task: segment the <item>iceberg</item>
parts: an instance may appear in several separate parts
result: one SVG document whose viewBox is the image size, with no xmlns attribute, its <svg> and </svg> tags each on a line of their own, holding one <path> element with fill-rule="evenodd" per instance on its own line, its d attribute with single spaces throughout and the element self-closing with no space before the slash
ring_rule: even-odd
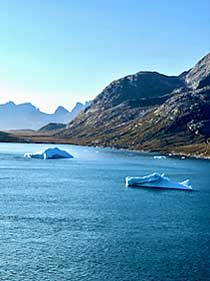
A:
<svg viewBox="0 0 210 281">
<path fill-rule="evenodd" d="M 162 155 L 158 156 L 155 156 L 152 158 L 157 159 L 166 159 L 166 156 Z"/>
<path fill-rule="evenodd" d="M 24 157 L 29 158 L 42 159 L 46 160 L 47 159 L 52 159 L 69 158 L 73 158 L 73 156 L 69 153 L 66 151 L 60 149 L 56 147 L 54 148 L 49 148 L 43 151 L 44 152 L 30 153 L 26 153 L 25 152 Z"/>
<path fill-rule="evenodd" d="M 129 176 L 125 178 L 125 183 L 127 187 L 137 187 L 152 188 L 156 188 L 175 189 L 188 190 L 192 190 L 192 188 L 191 184 L 189 180 L 187 180 L 180 182 L 176 182 L 170 179 L 163 174 L 154 173 L 152 174 L 140 177 L 129 177 Z"/>
</svg>

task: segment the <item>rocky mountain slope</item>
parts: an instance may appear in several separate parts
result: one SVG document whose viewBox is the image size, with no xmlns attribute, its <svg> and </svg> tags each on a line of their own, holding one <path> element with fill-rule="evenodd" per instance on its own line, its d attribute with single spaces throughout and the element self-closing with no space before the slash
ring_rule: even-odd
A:
<svg viewBox="0 0 210 281">
<path fill-rule="evenodd" d="M 116 131 L 114 142 L 106 143 L 104 145 L 123 147 L 126 148 L 139 149 L 170 152 L 174 150 L 181 149 L 182 146 L 197 144 L 201 143 L 206 144 L 206 149 L 207 149 L 210 136 L 210 87 L 206 87 L 198 90 L 183 92 L 170 98 L 162 105 L 149 113 L 141 119 L 135 120 L 122 129 L 123 130 Z"/>
<path fill-rule="evenodd" d="M 68 124 L 67 129 L 59 132 L 55 137 L 65 138 L 73 143 L 92 145 L 97 145 L 161 151 L 189 152 L 195 154 L 199 146 L 200 151 L 204 155 L 210 154 L 208 143 L 210 134 L 210 53 L 196 64 L 193 68 L 177 77 L 170 77 L 154 72 L 140 72 L 134 75 L 130 75 L 115 81 L 105 88 L 103 92 L 94 99 L 90 107 L 79 114 L 73 121 Z"/>
<path fill-rule="evenodd" d="M 183 80 L 185 80 L 186 84 L 189 88 L 194 89 L 201 88 L 209 85 L 210 83 L 210 53 L 207 55 L 198 62 L 193 68 L 181 75 Z"/>
<path fill-rule="evenodd" d="M 142 118 L 144 115 L 155 107 L 161 104 L 170 97 L 170 93 L 174 90 L 184 87 L 185 85 L 182 79 L 178 77 L 171 77 L 160 74 L 156 72 L 140 72 L 136 74 L 127 76 L 118 80 L 114 81 L 102 91 L 102 93 L 93 100 L 92 104 L 74 119 L 74 121 L 68 124 L 67 129 L 61 132 L 60 136 L 80 139 L 83 138 L 85 142 L 100 135 L 107 136 L 115 132 L 116 129 L 123 127 L 129 122 L 138 118 Z"/>
</svg>

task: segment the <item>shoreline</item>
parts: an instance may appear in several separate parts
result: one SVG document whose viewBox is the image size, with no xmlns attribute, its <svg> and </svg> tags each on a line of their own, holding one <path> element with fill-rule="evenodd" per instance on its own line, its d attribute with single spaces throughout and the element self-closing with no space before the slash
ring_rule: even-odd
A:
<svg viewBox="0 0 210 281">
<path fill-rule="evenodd" d="M 24 144 L 35 144 L 64 145 L 72 145 L 88 147 L 99 148 L 108 148 L 113 149 L 130 152 L 141 153 L 147 153 L 154 154 L 154 156 L 158 154 L 161 154 L 161 156 L 172 157 L 177 157 L 183 159 L 207 160 L 210 160 L 210 154 L 209 156 L 199 155 L 191 153 L 180 152 L 168 151 L 164 151 L 156 149 L 154 150 L 149 150 L 130 148 L 125 148 L 117 146 L 95 145 L 89 144 L 91 145 L 86 144 L 76 143 L 77 142 L 68 141 L 57 139 L 51 140 L 50 142 L 50 138 L 49 136 L 48 140 L 42 141 L 44 140 L 36 140 L 32 141 L 31 139 L 29 140 L 23 139 L 19 139 L 19 141 L 1 141 L 0 143 L 14 143 L 19 144 L 17 143 Z"/>
</svg>

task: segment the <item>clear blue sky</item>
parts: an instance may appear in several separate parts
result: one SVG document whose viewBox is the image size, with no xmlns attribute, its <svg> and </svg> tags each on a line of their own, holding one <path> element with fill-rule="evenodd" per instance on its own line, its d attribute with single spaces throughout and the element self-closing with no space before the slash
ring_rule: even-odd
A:
<svg viewBox="0 0 210 281">
<path fill-rule="evenodd" d="M 181 0 L 171 1 L 133 0 L 0 0 L 0 103 L 10 100 L 17 102 L 30 101 L 43 110 L 53 111 L 57 105 L 63 105 L 70 109 L 76 101 L 83 101 L 91 99 L 99 93 L 111 81 L 125 75 L 143 70 L 154 70 L 167 74 L 178 74 L 194 65 L 195 62 L 210 51 L 210 0 L 204 0 L 197 1 Z"/>
</svg>

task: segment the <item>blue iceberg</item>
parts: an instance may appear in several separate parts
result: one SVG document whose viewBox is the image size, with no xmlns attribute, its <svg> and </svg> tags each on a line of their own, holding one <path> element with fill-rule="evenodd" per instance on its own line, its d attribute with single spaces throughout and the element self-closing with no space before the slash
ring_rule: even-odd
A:
<svg viewBox="0 0 210 281">
<path fill-rule="evenodd" d="M 60 149 L 56 147 L 54 148 L 49 148 L 42 152 L 32 153 L 26 153 L 25 152 L 24 157 L 29 158 L 42 159 L 46 160 L 47 159 L 52 159 L 69 158 L 73 158 L 73 156 L 69 153 L 66 151 Z"/>
<path fill-rule="evenodd" d="M 152 188 L 156 188 L 175 189 L 188 190 L 192 190 L 192 188 L 191 184 L 189 180 L 186 180 L 181 182 L 177 182 L 173 181 L 166 177 L 165 176 L 164 174 L 153 173 L 153 174 L 148 175 L 140 177 L 126 177 L 125 182 L 126 186 L 129 187 L 137 187 Z"/>
</svg>

